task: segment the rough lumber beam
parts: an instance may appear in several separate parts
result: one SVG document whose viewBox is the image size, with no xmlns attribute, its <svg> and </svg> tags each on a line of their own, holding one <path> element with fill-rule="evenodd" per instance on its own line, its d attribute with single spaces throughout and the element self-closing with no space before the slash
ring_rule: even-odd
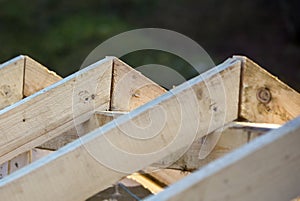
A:
<svg viewBox="0 0 300 201">
<path fill-rule="evenodd" d="M 19 56 L 6 62 L 0 65 L 0 110 L 6 107 L 19 101 L 23 98 L 23 91 L 24 69 L 24 60 L 25 60 L 24 56 Z M 6 162 L 0 165 L 0 178 L 2 178 L 8 174 L 10 167 L 9 169 L 10 163 Z"/>
<path fill-rule="evenodd" d="M 19 56 L 6 62 L 0 65 L 0 110 L 10 105 L 15 103 L 23 98 L 23 89 L 24 61 L 24 56 Z"/>
<path fill-rule="evenodd" d="M 243 118 L 252 122 L 263 123 L 269 123 L 282 124 L 286 122 L 295 118 L 300 115 L 300 94 L 295 91 L 291 88 L 272 75 L 255 63 L 249 59 L 245 57 L 239 56 L 235 56 L 232 58 L 240 59 L 242 62 L 241 91 L 239 116 Z"/>
<path fill-rule="evenodd" d="M 31 163 L 31 151 L 26 151 L 28 152 L 25 152 L 15 157 L 9 161 L 8 172 L 8 174 L 10 174 L 18 170 Z"/>
<path fill-rule="evenodd" d="M 219 200 L 244 201 L 251 201 L 255 200 L 259 201 L 272 200 L 277 201 L 286 200 L 290 200 L 299 195 L 300 177 L 299 170 L 300 172 L 300 151 L 299 147 L 300 137 L 300 116 L 280 128 L 276 129 L 227 155 L 213 162 L 175 184 L 156 196 L 145 199 L 148 201 L 155 201 L 153 200 L 166 201 L 168 200 L 177 201 L 187 200 L 192 201 L 196 201 L 200 200 L 205 201 Z"/>
<path fill-rule="evenodd" d="M 5 63 L 0 66 L 0 110 L 16 102 L 21 100 L 24 96 L 28 96 L 52 84 L 57 81 L 61 78 L 54 73 L 48 70 L 43 66 L 29 57 L 21 55 Z M 21 168 L 29 163 L 31 159 L 31 153 L 32 152 L 28 151 L 17 156 L 10 161 L 7 162 L 0 166 L 1 171 L 1 178 L 4 176 Z"/>
<path fill-rule="evenodd" d="M 24 96 L 28 96 L 56 82 L 61 79 L 60 77 L 40 64 L 29 57 L 21 55 L 4 63 L 0 65 L 0 109 L 2 109 L 21 100 Z"/>
<path fill-rule="evenodd" d="M 60 134 L 74 127 L 74 121 L 78 124 L 88 120 L 93 113 L 93 109 L 105 110 L 109 109 L 110 92 L 112 65 L 112 58 L 106 58 L 44 89 L 26 98 L 11 106 L 0 111 L 0 127 L 1 131 L 0 140 L 0 164 L 51 139 Z M 97 83 L 97 86 L 89 84 L 91 83 Z"/>
<path fill-rule="evenodd" d="M 116 58 L 114 59 L 113 74 L 112 92 L 111 99 L 111 111 L 131 111 L 136 108 L 152 100 L 165 93 L 167 91 L 151 80 L 144 76 L 139 72 L 135 70 L 125 63 L 120 60 Z"/>
<path fill-rule="evenodd" d="M 210 154 L 204 159 L 200 159 L 199 156 L 200 151 L 203 147 L 204 140 L 208 140 L 205 145 L 210 144 L 209 140 L 215 140 L 210 138 L 205 138 L 206 136 L 194 141 L 187 152 L 178 160 L 168 168 L 182 170 L 193 171 L 200 168 L 217 159 L 229 153 L 237 148 L 246 144 L 258 136 L 263 134 L 272 129 L 280 127 L 279 125 L 267 124 L 261 124 L 238 122 L 232 122 L 224 127 L 215 131 L 208 135 L 216 134 L 214 133 L 220 134 L 220 138 L 215 146 L 212 150 Z"/>
<path fill-rule="evenodd" d="M 109 110 L 118 112 L 123 111 L 125 112 L 130 111 L 156 98 L 167 91 L 143 75 L 139 72 L 135 70 L 128 65 L 117 58 L 113 58 L 112 77 L 110 100 Z M 54 150 L 56 150 L 65 145 L 73 141 L 79 137 L 87 133 L 92 128 L 94 129 L 103 125 L 113 119 L 105 114 L 100 118 L 105 122 L 99 124 L 91 118 L 91 120 L 79 125 L 47 142 L 38 147 Z M 89 125 L 94 124 L 96 125 Z"/>
<path fill-rule="evenodd" d="M 25 63 L 24 67 L 24 88 L 23 95 L 26 97 L 31 95 L 42 89 L 43 89 L 61 80 L 61 77 L 56 74 L 55 72 L 51 71 L 50 71 L 45 67 L 31 58 L 27 56 L 24 56 Z"/>
<path fill-rule="evenodd" d="M 240 62 L 230 59 L 228 61 L 162 95 L 158 98 L 125 115 L 124 115 L 84 136 L 60 149 L 56 152 L 31 164 L 22 170 L 16 172 L 0 181 L 0 190 L 1 198 L 5 200 L 31 200 L 55 200 L 59 199 L 67 201 L 83 200 L 114 183 L 127 174 L 141 169 L 163 158 L 172 153 L 189 146 L 190 141 L 195 135 L 195 128 L 202 131 L 216 129 L 237 118 L 237 104 L 239 92 Z M 211 97 L 206 86 L 214 88 L 222 84 L 227 96 L 219 98 Z M 130 129 L 130 134 L 134 136 L 145 137 L 157 129 L 157 126 L 161 128 L 158 134 L 149 139 L 137 139 L 127 135 L 123 132 Z M 212 113 L 216 113 L 225 119 L 218 119 L 209 127 L 210 120 Z M 149 125 L 149 115 L 153 125 L 145 129 L 132 126 L 132 122 L 136 122 L 140 125 Z M 163 108 L 165 116 L 161 115 L 159 108 Z M 167 122 L 163 118 L 167 116 Z"/>
</svg>

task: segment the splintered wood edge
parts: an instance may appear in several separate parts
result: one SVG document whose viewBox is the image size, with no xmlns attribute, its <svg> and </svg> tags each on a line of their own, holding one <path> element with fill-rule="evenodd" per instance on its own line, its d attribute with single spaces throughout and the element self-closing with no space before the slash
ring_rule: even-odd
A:
<svg viewBox="0 0 300 201">
<path fill-rule="evenodd" d="M 57 82 L 62 79 L 62 78 L 53 71 L 51 71 L 47 68 L 38 62 L 28 56 L 24 56 L 25 61 L 24 68 L 24 84 L 23 95 L 26 97 L 31 95 L 42 89 L 43 89 Z"/>
<path fill-rule="evenodd" d="M 181 180 L 157 195 L 149 197 L 146 201 L 178 201 L 187 200 L 191 201 L 206 200 L 212 200 L 251 201 L 256 200 L 260 201 L 269 200 L 290 200 L 300 195 L 299 194 L 300 176 L 299 172 L 300 160 L 298 160 L 300 156 L 299 142 L 300 140 L 300 116 L 279 128 L 272 131 L 237 150 L 211 163 Z"/>
<path fill-rule="evenodd" d="M 233 58 L 241 60 L 242 62 L 241 87 L 239 108 L 239 117 L 248 121 L 252 122 L 263 123 L 267 123 L 282 124 L 286 122 L 295 118 L 300 115 L 300 94 L 272 75 L 262 68 L 257 64 L 251 60 L 246 57 L 242 56 L 234 56 Z"/>
</svg>

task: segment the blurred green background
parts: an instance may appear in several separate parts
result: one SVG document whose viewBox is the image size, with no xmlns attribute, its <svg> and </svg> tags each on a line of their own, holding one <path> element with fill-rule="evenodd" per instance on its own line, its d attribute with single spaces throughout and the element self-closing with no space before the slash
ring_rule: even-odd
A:
<svg viewBox="0 0 300 201">
<path fill-rule="evenodd" d="M 172 1 L 160 0 L 145 1 L 131 0 L 80 0 L 74 1 L 40 0 L 25 1 L 19 0 L 0 0 L 0 63 L 20 54 L 27 54 L 64 77 L 78 70 L 86 57 L 94 48 L 107 39 L 119 33 L 133 29 L 151 27 L 170 29 L 186 35 L 199 43 L 213 59 L 215 63 L 219 63 L 234 54 L 246 55 L 296 89 L 300 90 L 300 4 L 298 0 L 283 1 L 279 0 L 257 0 L 247 1 L 229 0 L 225 1 L 215 0 L 176 0 Z M 157 61 L 164 65 L 172 66 L 187 78 L 194 76 L 195 72 L 187 68 L 187 63 L 173 55 L 158 51 L 148 50 L 132 53 L 122 58 L 133 67 Z"/>
</svg>

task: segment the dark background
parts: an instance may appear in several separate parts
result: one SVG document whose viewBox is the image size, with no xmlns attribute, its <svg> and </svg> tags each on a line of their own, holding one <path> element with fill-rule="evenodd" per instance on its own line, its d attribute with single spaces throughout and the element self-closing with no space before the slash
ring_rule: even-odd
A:
<svg viewBox="0 0 300 201">
<path fill-rule="evenodd" d="M 300 83 L 300 0 L 254 0 L 250 1 L 230 0 L 225 1 L 217 0 L 175 0 L 171 1 L 161 0 L 144 1 L 134 0 L 121 1 L 95 0 L 62 1 L 54 0 L 34 0 L 30 1 L 12 0 L 0 0 L 0 63 L 20 54 L 25 54 L 30 56 L 61 75 L 66 76 L 78 70 L 86 57 L 94 48 L 107 39 L 119 33 L 137 28 L 155 27 L 174 30 L 187 36 L 198 42 L 208 53 L 213 59 L 215 63 L 219 63 L 234 54 L 241 54 L 247 56 L 299 91 Z M 145 64 L 152 58 L 180 69 L 186 69 L 185 63 L 170 54 L 154 51 L 134 52 L 122 59 L 134 66 Z M 182 70 L 186 77 L 195 76 L 188 70 Z"/>
</svg>

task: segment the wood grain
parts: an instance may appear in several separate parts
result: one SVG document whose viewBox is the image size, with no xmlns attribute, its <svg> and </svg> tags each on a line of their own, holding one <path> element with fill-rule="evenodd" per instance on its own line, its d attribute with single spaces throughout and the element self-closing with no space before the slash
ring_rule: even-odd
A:
<svg viewBox="0 0 300 201">
<path fill-rule="evenodd" d="M 25 71 L 24 84 L 24 88 L 23 95 L 26 97 L 35 93 L 57 82 L 63 78 L 59 76 L 54 72 L 49 70 L 41 64 L 37 62 L 31 58 L 27 56 L 24 57 L 25 61 Z"/>
<path fill-rule="evenodd" d="M 272 200 L 276 201 L 287 200 L 291 200 L 299 195 L 300 177 L 300 159 L 299 161 L 300 153 L 299 145 L 300 137 L 300 116 L 280 128 L 269 132 L 269 133 L 253 141 L 247 145 L 213 162 L 168 188 L 164 191 L 145 200 L 152 201 L 156 200 L 163 201 L 181 201 L 183 200 L 196 201 L 202 200 L 203 201 L 224 200 L 237 201 L 251 201 L 255 200 L 259 201 Z"/>
<path fill-rule="evenodd" d="M 23 89 L 24 61 L 24 56 L 19 56 L 6 62 L 0 65 L 0 110 L 10 105 L 15 103 L 23 98 Z"/>
<path fill-rule="evenodd" d="M 240 59 L 242 62 L 241 98 L 239 116 L 249 121 L 259 123 L 269 123 L 282 124 L 286 122 L 295 118 L 300 115 L 300 94 L 282 82 L 277 78 L 273 76 L 257 64 L 245 57 L 235 56 L 234 58 Z M 270 92 L 270 100 L 261 101 L 257 98 L 261 90 L 268 90 L 264 93 Z M 262 97 L 267 96 L 266 94 L 262 94 Z"/>
<path fill-rule="evenodd" d="M 51 200 L 59 199 L 67 201 L 83 200 L 107 187 L 129 173 L 135 172 L 189 145 L 191 139 L 196 135 L 195 130 L 208 130 L 212 129 L 203 119 L 199 118 L 199 112 L 211 113 L 216 111 L 211 106 L 212 100 L 221 114 L 227 111 L 217 99 L 211 100 L 209 95 L 204 89 L 208 83 L 212 86 L 220 84 L 219 75 L 223 78 L 222 83 L 225 89 L 230 90 L 230 94 L 223 99 L 227 104 L 228 111 L 224 118 L 227 123 L 237 118 L 237 106 L 240 65 L 238 61 L 229 60 L 229 61 L 183 84 L 152 101 L 127 114 L 122 116 L 67 145 L 56 152 L 31 164 L 26 168 L 16 172 L 0 181 L 0 193 L 3 200 Z M 142 137 L 161 127 L 158 134 L 147 140 L 136 139 L 131 136 Z M 149 114 L 152 119 L 151 126 L 144 129 L 132 126 L 132 122 L 136 122 L 140 125 L 149 125 Z M 221 118 L 218 122 L 214 122 L 213 126 L 217 128 L 223 126 L 223 122 Z M 168 118 L 166 122 L 157 108 L 162 108 Z M 200 101 L 194 93 L 202 90 Z M 130 136 L 123 132 L 130 129 Z M 238 80 L 232 80 L 233 76 Z"/>
<path fill-rule="evenodd" d="M 89 119 L 93 113 L 94 109 L 105 110 L 109 108 L 110 89 L 112 66 L 112 58 L 107 58 L 84 69 L 38 92 L 31 96 L 24 99 L 11 107 L 4 110 L 0 111 L 0 127 L 1 131 L 0 138 L 0 163 L 4 162 L 49 140 L 60 134 Z"/>
<path fill-rule="evenodd" d="M 114 61 L 113 74 L 113 79 L 111 101 L 111 111 L 130 111 L 152 100 L 165 93 L 167 91 L 143 75 L 139 72 L 135 70 L 125 63 L 115 57 Z"/>
<path fill-rule="evenodd" d="M 211 152 L 206 158 L 202 159 L 199 157 L 200 151 L 203 147 L 203 141 L 207 140 L 206 144 L 211 144 L 210 139 L 211 138 L 205 139 L 206 136 L 195 140 L 192 144 L 187 152 L 177 161 L 168 168 L 181 170 L 192 171 L 196 170 L 225 155 L 246 144 L 257 137 L 262 135 L 268 131 L 274 128 L 269 126 L 269 124 L 262 125 L 257 127 L 255 123 L 250 124 L 246 124 L 242 122 L 232 122 L 220 129 L 219 129 L 208 135 L 216 134 L 220 135 L 220 139 L 217 141 L 216 145 Z"/>
</svg>

